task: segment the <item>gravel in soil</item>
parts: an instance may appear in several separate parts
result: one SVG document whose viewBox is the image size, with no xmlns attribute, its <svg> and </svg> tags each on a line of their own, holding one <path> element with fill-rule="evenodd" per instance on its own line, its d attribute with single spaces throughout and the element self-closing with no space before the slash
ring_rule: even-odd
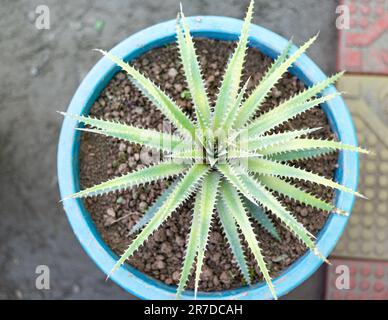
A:
<svg viewBox="0 0 388 320">
<path fill-rule="evenodd" d="M 163 181 L 102 196 L 84 199 L 84 203 L 103 239 L 113 251 L 121 255 L 134 237 L 129 235 L 129 231 L 162 191 L 169 185 L 170 181 Z M 191 222 L 192 198 L 169 218 L 127 262 L 143 272 L 170 285 L 178 284 L 185 251 L 186 240 Z M 80 149 L 80 176 L 81 188 L 85 188 L 145 166 L 143 159 L 151 152 L 139 146 L 96 134 L 82 133 Z M 146 128 L 163 129 L 164 117 L 131 83 L 123 72 L 119 72 L 102 92 L 92 107 L 90 114 L 108 120 L 115 120 Z M 192 117 L 193 111 L 176 46 L 169 45 L 164 47 L 154 49 L 144 54 L 133 61 L 134 66 L 159 85 Z M 223 235 L 218 219 L 214 218 L 201 277 L 200 290 L 205 291 L 227 290 L 245 285 L 244 281 Z M 270 213 L 282 241 L 277 241 L 255 223 L 255 231 L 272 277 L 275 277 L 306 252 L 305 246 L 299 241 L 275 218 Z M 217 94 L 225 65 L 235 45 L 235 43 L 205 39 L 196 39 L 196 46 L 209 94 L 213 101 Z M 322 129 L 313 133 L 313 137 L 335 139 L 324 112 L 317 107 L 280 126 L 276 131 L 313 127 L 322 127 Z M 314 236 L 321 230 L 328 216 L 325 212 L 302 205 L 289 199 L 281 198 L 284 203 Z M 296 77 L 286 73 L 269 95 L 259 113 L 266 112 L 287 98 L 303 89 L 304 85 Z M 257 84 L 272 61 L 255 49 L 249 48 L 243 81 L 251 77 L 248 92 Z M 332 179 L 337 165 L 337 154 L 333 153 L 314 160 L 300 161 L 294 164 Z M 334 192 L 330 189 L 304 182 L 295 181 L 296 184 L 328 201 L 334 201 Z M 251 253 L 246 249 L 248 263 L 255 282 L 262 281 L 262 276 Z M 193 288 L 192 276 L 187 287 Z"/>
</svg>

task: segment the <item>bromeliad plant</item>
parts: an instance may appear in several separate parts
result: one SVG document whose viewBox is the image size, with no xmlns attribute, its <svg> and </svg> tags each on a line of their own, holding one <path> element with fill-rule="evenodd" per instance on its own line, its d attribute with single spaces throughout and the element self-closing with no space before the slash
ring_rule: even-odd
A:
<svg viewBox="0 0 388 320">
<path fill-rule="evenodd" d="M 68 115 L 74 119 L 92 127 L 78 129 L 109 136 L 161 150 L 164 154 L 164 161 L 102 183 L 73 194 L 68 198 L 78 198 L 98 195 L 176 176 L 176 180 L 165 190 L 134 227 L 131 232 L 137 235 L 113 268 L 112 273 L 131 256 L 164 221 L 195 193 L 195 198 L 192 223 L 178 289 L 177 297 L 183 292 L 193 267 L 195 264 L 195 294 L 197 293 L 208 237 L 215 210 L 218 215 L 237 263 L 247 284 L 251 280 L 239 234 L 244 237 L 274 298 L 276 293 L 251 222 L 251 216 L 277 239 L 277 234 L 272 222 L 264 209 L 278 219 L 319 258 L 326 260 L 314 243 L 314 237 L 281 203 L 274 192 L 318 209 L 345 215 L 343 211 L 290 183 L 288 178 L 307 181 L 361 196 L 356 192 L 333 181 L 289 164 L 288 161 L 317 157 L 336 150 L 344 150 L 367 153 L 364 149 L 334 141 L 308 138 L 308 134 L 320 128 L 271 133 L 274 128 L 302 113 L 335 97 L 338 93 L 322 96 L 317 96 L 343 74 L 339 73 L 295 95 L 261 116 L 255 117 L 271 89 L 294 62 L 314 42 L 316 36 L 292 53 L 291 41 L 275 61 L 250 95 L 246 98 L 247 82 L 240 88 L 242 73 L 248 42 L 248 36 L 253 10 L 253 1 L 250 2 L 237 46 L 228 63 L 214 107 L 210 103 L 202 77 L 192 38 L 182 10 L 177 21 L 176 30 L 178 47 L 195 112 L 195 121 L 188 117 L 167 94 L 133 67 L 110 53 L 101 51 L 106 56 L 127 72 L 134 85 L 139 88 L 176 128 L 175 133 L 171 134 L 93 118 L 86 116 Z"/>
</svg>

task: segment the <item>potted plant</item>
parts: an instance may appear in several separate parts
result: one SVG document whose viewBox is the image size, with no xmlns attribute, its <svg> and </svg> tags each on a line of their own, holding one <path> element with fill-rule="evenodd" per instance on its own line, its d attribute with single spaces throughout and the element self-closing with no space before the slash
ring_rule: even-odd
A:
<svg viewBox="0 0 388 320">
<path fill-rule="evenodd" d="M 142 31 L 130 37 L 109 52 L 101 51 L 105 57 L 89 73 L 79 87 L 67 111 L 61 132 L 58 154 L 58 172 L 60 188 L 65 210 L 75 233 L 86 251 L 102 270 L 122 287 L 141 298 L 154 299 L 186 298 L 227 299 L 265 299 L 276 298 L 286 293 L 310 276 L 326 258 L 339 238 L 347 221 L 355 196 L 362 196 L 356 192 L 358 168 L 357 152 L 368 153 L 357 146 L 352 121 L 340 95 L 332 85 L 343 73 L 327 78 L 303 52 L 314 42 L 316 36 L 298 48 L 272 32 L 251 24 L 253 5 L 251 1 L 244 21 L 221 17 L 194 17 L 186 19 L 181 11 L 177 22 L 169 21 Z M 186 243 L 176 287 L 167 285 L 166 277 L 156 273 L 163 283 L 125 263 L 174 212 L 180 212 L 183 203 L 189 203 L 186 209 L 191 214 Z M 110 223 L 126 219 L 136 220 L 129 228 L 130 245 L 119 258 L 103 241 L 82 201 L 86 197 L 97 196 L 135 187 L 165 179 L 169 183 L 164 184 L 158 196 L 151 187 L 139 197 L 153 202 L 143 205 L 143 213 L 130 211 Z M 119 157 L 123 156 L 122 174 L 80 190 L 79 160 L 80 131 L 146 146 L 160 151 L 161 159 L 156 163 L 130 168 L 128 155 L 134 151 L 124 144 Z M 154 129 L 164 121 L 161 115 L 156 125 L 143 115 L 136 118 L 139 123 L 145 123 L 142 128 L 131 123 L 132 118 L 123 111 L 104 115 L 105 119 L 87 116 L 92 106 L 119 68 L 127 73 L 131 82 L 173 126 L 172 133 Z M 176 40 L 188 90 L 181 90 L 181 99 L 189 99 L 193 102 L 185 111 L 167 94 L 145 75 L 127 62 L 172 42 Z M 240 286 L 229 290 L 197 293 L 214 217 L 220 224 L 234 257 L 233 263 L 239 272 Z M 192 36 L 220 40 L 236 40 L 241 30 L 239 40 L 223 72 L 215 71 L 223 76 L 213 106 L 209 97 Z M 292 246 L 298 241 L 309 249 L 273 280 L 262 247 L 258 240 L 261 232 L 267 233 L 269 243 L 281 242 L 284 235 L 279 235 L 279 225 L 294 235 Z M 320 105 L 324 111 L 331 129 L 339 141 L 315 138 L 310 135 L 320 130 L 316 127 L 284 130 L 275 130 L 301 114 Z M 317 239 L 294 215 L 285 202 L 284 197 L 300 203 L 299 208 L 314 208 L 331 213 Z M 274 60 L 263 76 L 252 86 L 249 78 L 241 85 L 248 44 Z M 265 102 L 271 94 L 276 96 L 276 85 L 289 68 L 308 88 L 283 99 L 275 108 L 263 112 Z M 295 161 L 320 157 L 337 150 L 341 151 L 334 181 L 295 165 Z M 338 190 L 334 202 L 326 201 L 295 184 L 295 179 Z M 131 209 L 139 196 L 139 192 L 127 199 L 111 198 Z M 184 290 L 195 265 L 192 281 L 193 292 Z M 115 91 L 108 91 L 111 101 L 129 101 L 113 97 Z M 168 71 L 174 79 L 177 75 L 178 66 Z M 158 269 L 166 269 L 166 262 L 156 262 Z M 116 217 L 113 209 L 109 208 L 108 215 Z M 145 106 L 131 106 L 139 109 L 141 115 Z M 90 206 L 99 201 L 98 197 L 89 202 Z M 127 99 L 132 89 L 126 85 Z M 95 163 L 97 168 L 102 159 L 98 158 Z M 105 110 L 98 101 L 98 110 Z M 117 170 L 117 163 L 109 166 Z M 182 221 L 178 228 L 186 228 Z M 256 231 L 259 224 L 264 231 Z M 210 45 L 220 46 L 217 41 Z M 80 123 L 88 126 L 79 128 Z"/>
</svg>

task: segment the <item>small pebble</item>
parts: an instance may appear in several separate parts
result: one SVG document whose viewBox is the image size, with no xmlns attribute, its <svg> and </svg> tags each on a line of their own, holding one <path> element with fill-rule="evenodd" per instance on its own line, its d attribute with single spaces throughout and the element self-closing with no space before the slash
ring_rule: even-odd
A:
<svg viewBox="0 0 388 320">
<path fill-rule="evenodd" d="M 174 271 L 172 275 L 172 279 L 175 281 L 179 281 L 180 277 L 180 272 L 178 271 Z"/>
<path fill-rule="evenodd" d="M 127 147 L 127 145 L 123 142 L 121 142 L 119 146 L 119 151 L 124 152 L 122 151 L 126 151 Z"/>
<path fill-rule="evenodd" d="M 174 68 L 170 68 L 168 71 L 168 75 L 170 78 L 174 78 L 176 77 L 178 73 L 176 69 Z"/>
<path fill-rule="evenodd" d="M 177 245 L 181 247 L 185 245 L 185 241 L 182 237 L 178 236 L 176 236 L 175 241 Z"/>
<path fill-rule="evenodd" d="M 116 214 L 113 208 L 108 208 L 106 211 L 107 215 L 111 217 L 114 217 L 115 219 L 116 215 Z"/>
<path fill-rule="evenodd" d="M 120 80 L 124 80 L 126 76 L 125 75 L 123 72 L 120 72 L 117 74 L 117 78 Z"/>
<path fill-rule="evenodd" d="M 124 163 L 122 164 L 120 164 L 118 168 L 118 172 L 121 173 L 125 173 L 128 167 L 128 165 Z"/>
<path fill-rule="evenodd" d="M 309 212 L 307 208 L 303 208 L 300 210 L 300 214 L 302 217 L 306 217 L 307 216 Z"/>
<path fill-rule="evenodd" d="M 224 283 L 228 283 L 230 282 L 230 278 L 228 273 L 225 271 L 223 271 L 220 276 L 220 281 Z"/>
<path fill-rule="evenodd" d="M 164 269 L 165 267 L 165 262 L 164 262 L 161 260 L 156 260 L 153 266 L 154 268 L 159 269 Z"/>
<path fill-rule="evenodd" d="M 144 201 L 143 201 L 141 202 L 140 202 L 138 206 L 139 210 L 139 211 L 143 212 L 148 208 L 148 204 Z"/>
</svg>

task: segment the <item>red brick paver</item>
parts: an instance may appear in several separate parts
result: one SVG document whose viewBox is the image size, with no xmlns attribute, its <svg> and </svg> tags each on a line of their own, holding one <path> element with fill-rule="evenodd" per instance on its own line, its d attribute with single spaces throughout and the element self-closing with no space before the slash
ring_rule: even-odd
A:
<svg viewBox="0 0 388 320">
<path fill-rule="evenodd" d="M 328 266 L 328 270 L 325 297 L 326 300 L 388 300 L 388 262 L 384 262 L 360 260 L 336 259 L 331 259 L 332 265 Z M 348 289 L 344 289 L 343 285 L 348 283 L 349 285 Z M 349 275 L 348 282 L 344 279 Z"/>
<path fill-rule="evenodd" d="M 340 70 L 345 70 L 350 72 L 388 74 L 388 0 L 341 0 L 341 4 L 345 5 L 349 8 L 350 20 L 350 29 L 340 29 L 338 37 L 339 41 L 338 48 L 337 68 Z"/>
</svg>

